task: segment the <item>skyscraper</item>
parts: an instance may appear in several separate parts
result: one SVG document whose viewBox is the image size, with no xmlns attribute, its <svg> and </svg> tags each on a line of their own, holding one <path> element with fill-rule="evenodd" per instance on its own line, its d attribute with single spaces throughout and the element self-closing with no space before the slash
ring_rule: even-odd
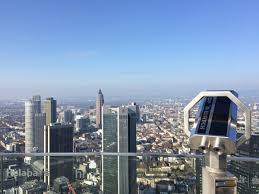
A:
<svg viewBox="0 0 259 194">
<path fill-rule="evenodd" d="M 136 153 L 137 152 L 136 143 L 136 123 L 139 121 L 138 116 L 138 112 L 135 111 L 128 107 L 128 152 L 132 153 Z M 137 179 L 137 174 L 136 170 L 137 168 L 136 161 L 136 157 L 128 157 L 128 161 L 129 165 L 128 164 L 128 169 L 129 175 L 128 173 L 129 181 L 129 194 L 136 194 L 137 190 L 137 182 L 136 177 Z"/>
<path fill-rule="evenodd" d="M 55 123 L 57 119 L 56 110 L 56 100 L 55 100 L 51 97 L 49 98 L 47 98 L 44 102 L 44 113 L 46 113 L 46 125 L 49 125 L 51 123 Z"/>
<path fill-rule="evenodd" d="M 73 125 L 69 124 L 52 123 L 49 125 L 44 127 L 44 153 L 48 153 L 69 152 L 73 152 Z M 60 156 L 56 157 L 44 156 L 44 171 L 46 172 L 50 172 L 49 175 L 44 177 L 44 182 L 48 184 L 48 185 L 52 185 L 54 180 L 55 179 L 59 177 L 64 176 L 70 180 L 70 182 L 73 177 L 73 158 L 71 157 L 66 157 Z"/>
<path fill-rule="evenodd" d="M 35 115 L 35 106 L 36 108 L 35 102 L 31 100 L 27 100 L 26 102 L 25 100 L 25 153 L 29 153 L 33 151 L 34 143 L 34 134 L 35 132 L 34 125 L 35 119 L 34 121 Z"/>
<path fill-rule="evenodd" d="M 35 130 L 34 137 L 35 141 L 34 142 L 34 146 L 37 150 L 37 151 L 42 153 L 44 150 L 44 126 L 46 122 L 46 114 L 44 113 L 36 113 L 35 116 L 34 120 L 35 120 L 34 124 Z"/>
<path fill-rule="evenodd" d="M 140 109 L 139 105 L 135 102 L 132 102 L 129 106 L 128 104 L 128 108 L 129 108 L 133 111 L 135 112 L 136 116 L 136 122 L 139 123 L 140 121 Z"/>
<path fill-rule="evenodd" d="M 43 150 L 43 135 L 45 120 L 45 114 L 41 113 L 41 97 L 39 96 L 33 96 L 31 100 L 29 100 L 25 101 L 25 152 L 28 153 L 36 151 L 38 151 L 42 152 Z M 25 161 L 29 163 L 31 160 L 31 158 L 26 156 Z"/>
<path fill-rule="evenodd" d="M 44 124 L 46 123 L 42 123 L 41 120 L 45 120 L 44 115 L 41 114 L 41 98 L 38 94 L 37 96 L 33 96 L 32 99 L 25 101 L 25 152 L 28 153 L 32 152 L 34 147 L 38 147 L 39 149 L 39 144 L 36 145 L 36 142 L 43 142 L 43 134 Z M 43 145 L 42 147 L 42 151 L 43 149 Z"/>
<path fill-rule="evenodd" d="M 239 161 L 231 161 L 229 166 L 228 167 L 229 171 L 234 174 L 237 178 L 238 179 L 237 190 L 238 194 L 258 194 L 259 192 L 259 165 L 257 162 Z M 244 144 L 241 145 L 238 149 L 237 155 L 240 156 L 246 157 L 257 158 L 259 157 L 259 135 L 257 134 L 253 134 L 249 140 Z M 238 135 L 241 136 L 241 134 Z"/>
<path fill-rule="evenodd" d="M 65 110 L 64 113 L 64 117 L 63 122 L 66 123 L 72 123 L 73 119 L 73 115 L 72 110 Z"/>
<path fill-rule="evenodd" d="M 102 128 L 102 107 L 104 103 L 104 97 L 101 90 L 100 88 L 96 99 L 96 127 L 98 128 Z"/>
<path fill-rule="evenodd" d="M 131 110 L 127 107 L 112 108 L 108 106 L 103 106 L 103 127 L 102 150 L 104 152 L 121 152 L 125 153 L 130 152 L 136 152 L 136 113 Z M 135 160 L 126 156 L 102 156 L 102 189 L 104 194 L 132 194 L 136 193 L 136 165 Z"/>
<path fill-rule="evenodd" d="M 35 106 L 35 113 L 41 113 L 41 96 L 40 95 L 36 95 L 32 97 L 32 101 L 34 102 Z"/>
<path fill-rule="evenodd" d="M 88 128 L 88 124 L 89 126 L 90 122 L 89 118 L 86 117 L 82 115 L 76 115 L 75 120 L 76 124 L 75 122 L 75 131 L 79 132 L 80 131 L 87 130 Z"/>
</svg>

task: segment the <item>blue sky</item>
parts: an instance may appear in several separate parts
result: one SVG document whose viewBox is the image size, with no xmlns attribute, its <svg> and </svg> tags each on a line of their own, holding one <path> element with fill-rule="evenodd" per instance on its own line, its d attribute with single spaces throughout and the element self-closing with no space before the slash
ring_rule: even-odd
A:
<svg viewBox="0 0 259 194">
<path fill-rule="evenodd" d="M 179 95 L 204 89 L 223 89 L 228 88 L 240 90 L 259 89 L 259 1 L 222 0 L 214 1 L 200 0 L 196 1 L 178 0 L 142 0 L 117 1 L 107 0 L 75 0 L 48 0 L 40 1 L 28 0 L 18 1 L 0 1 L 0 64 L 1 70 L 0 83 L 1 97 L 16 96 L 23 97 L 38 93 L 43 95 L 66 96 L 94 96 L 99 88 L 103 88 L 105 94 L 109 96 L 146 95 Z"/>
</svg>

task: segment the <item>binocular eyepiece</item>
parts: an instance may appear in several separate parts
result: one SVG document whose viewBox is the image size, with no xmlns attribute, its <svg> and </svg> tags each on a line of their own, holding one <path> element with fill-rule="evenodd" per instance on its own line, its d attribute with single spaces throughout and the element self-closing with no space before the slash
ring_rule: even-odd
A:
<svg viewBox="0 0 259 194">
<path fill-rule="evenodd" d="M 199 150 L 204 153 L 207 153 L 208 149 L 207 148 L 209 147 L 208 143 L 209 143 L 206 138 L 205 135 L 203 138 L 202 136 L 201 142 L 199 146 Z"/>
<path fill-rule="evenodd" d="M 199 146 L 198 145 L 198 150 L 203 153 L 207 153 L 209 150 L 213 150 L 215 152 L 219 155 L 223 154 L 225 150 L 225 147 L 221 142 L 219 137 L 215 138 L 214 144 L 210 144 L 210 139 L 205 136 L 204 135 L 201 139 L 201 142 Z"/>
</svg>

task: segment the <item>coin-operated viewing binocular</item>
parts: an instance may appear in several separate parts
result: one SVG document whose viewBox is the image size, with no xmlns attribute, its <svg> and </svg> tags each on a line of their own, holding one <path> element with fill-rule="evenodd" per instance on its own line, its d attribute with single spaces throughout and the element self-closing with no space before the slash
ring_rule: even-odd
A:
<svg viewBox="0 0 259 194">
<path fill-rule="evenodd" d="M 204 91 L 197 96 L 184 108 L 184 130 L 188 137 L 189 136 L 191 150 L 199 150 L 205 153 L 205 166 L 203 169 L 203 194 L 217 194 L 225 193 L 232 194 L 236 193 L 236 178 L 228 172 L 226 172 L 227 154 L 235 154 L 238 147 L 251 137 L 251 114 L 250 109 L 245 106 L 238 98 L 238 94 L 234 91 Z M 237 139 L 237 119 L 238 109 L 244 113 L 245 121 L 245 132 L 241 137 Z M 201 102 L 193 127 L 190 132 L 190 110 L 199 102 Z"/>
</svg>

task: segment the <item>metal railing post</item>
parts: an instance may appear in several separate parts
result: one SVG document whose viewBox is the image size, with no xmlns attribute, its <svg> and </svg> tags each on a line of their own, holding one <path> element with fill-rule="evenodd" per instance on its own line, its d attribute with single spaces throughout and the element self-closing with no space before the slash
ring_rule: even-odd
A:
<svg viewBox="0 0 259 194">
<path fill-rule="evenodd" d="M 4 179 L 3 172 L 4 172 L 3 167 L 3 156 L 1 156 L 1 194 L 5 193 L 3 191 L 3 184 L 4 180 L 2 179 Z"/>
</svg>

